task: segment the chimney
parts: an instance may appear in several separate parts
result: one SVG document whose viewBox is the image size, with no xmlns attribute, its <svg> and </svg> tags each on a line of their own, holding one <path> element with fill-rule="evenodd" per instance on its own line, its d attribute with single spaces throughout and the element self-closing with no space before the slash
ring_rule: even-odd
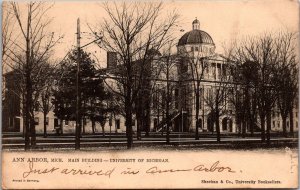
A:
<svg viewBox="0 0 300 190">
<path fill-rule="evenodd" d="M 115 52 L 107 52 L 107 69 L 115 69 L 117 65 L 117 53 Z"/>
</svg>

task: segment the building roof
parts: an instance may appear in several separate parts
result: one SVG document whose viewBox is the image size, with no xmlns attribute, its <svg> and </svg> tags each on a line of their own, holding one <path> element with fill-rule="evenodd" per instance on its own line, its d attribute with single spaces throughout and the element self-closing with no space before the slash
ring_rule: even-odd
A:
<svg viewBox="0 0 300 190">
<path fill-rule="evenodd" d="M 179 39 L 178 46 L 180 46 L 190 44 L 202 44 L 202 43 L 206 44 L 210 44 L 214 45 L 214 44 L 213 40 L 210 35 L 204 31 L 196 29 L 193 30 L 186 33 Z"/>
</svg>

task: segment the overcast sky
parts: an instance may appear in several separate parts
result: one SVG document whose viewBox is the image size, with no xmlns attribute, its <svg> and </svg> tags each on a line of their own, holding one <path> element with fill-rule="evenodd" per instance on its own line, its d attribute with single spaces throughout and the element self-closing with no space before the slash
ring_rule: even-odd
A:
<svg viewBox="0 0 300 190">
<path fill-rule="evenodd" d="M 257 35 L 263 32 L 281 30 L 298 31 L 298 6 L 295 1 L 283 0 L 251 0 L 247 1 L 237 0 L 221 0 L 207 1 L 203 0 L 201 1 L 164 1 L 164 13 L 176 9 L 180 15 L 181 27 L 174 35 L 179 39 L 184 33 L 192 30 L 192 21 L 197 17 L 200 22 L 200 29 L 206 31 L 213 39 L 216 45 L 216 53 L 222 53 L 222 43 L 247 35 Z M 54 6 L 47 15 L 54 18 L 50 29 L 53 31 L 58 31 L 65 36 L 62 42 L 57 48 L 55 56 L 59 57 L 63 57 L 68 50 L 76 44 L 76 22 L 77 18 L 81 18 L 81 32 L 90 32 L 86 24 L 95 25 L 103 20 L 105 13 L 101 6 L 101 2 L 91 1 L 92 2 L 74 1 L 56 1 Z M 88 50 L 95 53 L 102 65 L 105 66 L 105 51 L 95 47 L 90 47 Z M 91 41 L 87 35 L 83 34 L 82 39 L 82 44 Z M 184 29 L 184 32 L 180 32 L 180 29 Z"/>
</svg>

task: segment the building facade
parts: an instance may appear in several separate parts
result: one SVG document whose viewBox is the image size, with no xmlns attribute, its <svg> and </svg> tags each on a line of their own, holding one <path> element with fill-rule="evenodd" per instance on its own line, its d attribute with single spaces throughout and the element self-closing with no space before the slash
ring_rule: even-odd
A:
<svg viewBox="0 0 300 190">
<path fill-rule="evenodd" d="M 166 129 L 167 117 L 168 112 L 171 123 L 171 131 L 182 132 L 194 132 L 197 125 L 200 132 L 212 132 L 216 131 L 216 119 L 214 114 L 217 110 L 219 113 L 218 121 L 220 125 L 220 131 L 226 133 L 234 133 L 241 132 L 241 129 L 236 118 L 235 108 L 228 94 L 232 87 L 229 69 L 230 64 L 225 57 L 215 52 L 216 46 L 211 36 L 200 28 L 200 23 L 196 18 L 192 23 L 192 30 L 184 34 L 179 40 L 177 46 L 177 54 L 162 55 L 157 51 L 149 65 L 151 72 L 146 75 L 154 79 L 143 84 L 148 88 L 142 92 L 139 98 L 143 107 L 137 107 L 133 120 L 133 130 L 136 131 L 138 124 L 142 126 L 141 131 L 149 130 L 158 132 Z M 20 110 L 20 99 L 13 95 L 13 91 L 16 87 L 9 82 L 6 86 L 6 92 L 5 96 L 10 98 L 5 99 L 3 109 L 3 130 L 8 131 L 23 131 L 23 122 Z M 104 127 L 96 122 L 96 132 L 108 131 L 115 132 L 126 132 L 125 119 L 122 115 L 111 113 Z M 47 130 L 48 133 L 54 133 L 58 132 L 58 127 L 61 122 L 51 110 L 46 118 Z M 278 109 L 274 108 L 272 112 L 272 131 L 282 131 L 282 120 Z M 113 72 L 117 66 L 117 53 L 108 52 L 107 61 L 107 75 L 113 75 Z M 37 110 L 35 117 L 37 134 L 43 132 L 44 128 L 43 114 Z M 63 132 L 70 133 L 75 133 L 75 121 L 70 121 L 62 120 Z M 294 129 L 298 131 L 298 101 L 294 109 Z M 92 123 L 88 120 L 84 120 L 85 132 L 92 133 Z M 259 118 L 258 116 L 255 125 L 255 130 L 259 131 Z M 3 77 L 8 81 L 13 81 L 11 74 Z M 114 80 L 109 78 L 107 83 L 113 86 Z M 290 122 L 288 118 L 287 123 L 287 130 L 289 131 Z M 151 93 L 146 90 L 151 88 Z M 14 102 L 12 104 L 9 99 Z M 136 105 L 140 104 L 136 101 Z"/>
</svg>

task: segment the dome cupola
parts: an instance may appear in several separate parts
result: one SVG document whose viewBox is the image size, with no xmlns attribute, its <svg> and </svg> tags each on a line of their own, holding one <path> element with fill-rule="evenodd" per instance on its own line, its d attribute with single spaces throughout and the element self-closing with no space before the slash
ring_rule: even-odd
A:
<svg viewBox="0 0 300 190">
<path fill-rule="evenodd" d="M 198 19 L 197 20 L 197 16 L 196 19 L 192 22 L 193 30 L 200 30 L 200 23 Z"/>
</svg>

